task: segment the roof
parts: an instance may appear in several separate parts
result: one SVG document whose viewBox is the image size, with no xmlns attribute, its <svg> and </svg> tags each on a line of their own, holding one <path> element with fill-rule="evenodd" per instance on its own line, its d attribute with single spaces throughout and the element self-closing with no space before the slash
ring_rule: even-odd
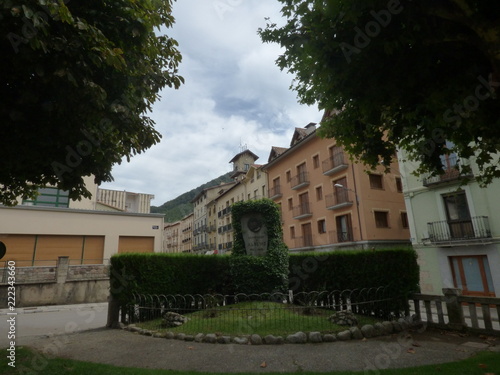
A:
<svg viewBox="0 0 500 375">
<path fill-rule="evenodd" d="M 282 154 L 288 150 L 288 148 L 273 146 L 272 147 L 270 154 L 268 158 L 268 162 L 269 162 Z"/>
<path fill-rule="evenodd" d="M 230 163 L 234 162 L 237 159 L 241 156 L 247 153 L 248 154 L 254 158 L 254 160 L 256 160 L 260 158 L 255 154 L 249 150 L 248 149 L 239 153 L 232 158 L 229 162 Z"/>
</svg>

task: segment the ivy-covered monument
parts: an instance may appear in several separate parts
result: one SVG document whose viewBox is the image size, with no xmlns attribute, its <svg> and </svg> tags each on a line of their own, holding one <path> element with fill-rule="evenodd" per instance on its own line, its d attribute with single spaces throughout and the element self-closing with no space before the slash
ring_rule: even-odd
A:
<svg viewBox="0 0 500 375">
<path fill-rule="evenodd" d="M 288 263 L 288 249 L 282 239 L 282 230 L 279 206 L 269 199 L 260 199 L 235 203 L 232 207 L 232 222 L 234 233 L 234 242 L 230 262 L 230 267 L 236 293 L 244 293 L 248 294 L 260 293 L 286 292 L 288 288 L 288 274 L 289 270 Z"/>
</svg>

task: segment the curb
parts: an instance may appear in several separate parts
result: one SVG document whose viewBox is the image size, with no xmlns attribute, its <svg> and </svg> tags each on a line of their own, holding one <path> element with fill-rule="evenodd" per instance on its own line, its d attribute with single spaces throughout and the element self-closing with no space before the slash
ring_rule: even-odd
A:
<svg viewBox="0 0 500 375">
<path fill-rule="evenodd" d="M 413 316 L 412 317 L 401 318 L 396 321 L 385 321 L 371 325 L 368 324 L 361 327 L 355 326 L 349 328 L 336 334 L 332 333 L 322 334 L 319 332 L 297 332 L 284 337 L 280 336 L 268 335 L 263 337 L 257 334 L 238 336 L 233 336 L 211 333 L 206 334 L 200 333 L 193 335 L 182 333 L 175 333 L 171 331 L 165 332 L 143 329 L 133 324 L 127 325 L 121 324 L 120 328 L 127 331 L 156 338 L 160 338 L 173 339 L 192 342 L 218 344 L 264 345 L 298 344 L 331 342 L 352 340 L 356 339 L 361 340 L 375 337 L 386 336 L 396 333 L 400 333 L 408 330 L 421 328 L 425 323 L 421 321 L 415 321 Z"/>
</svg>

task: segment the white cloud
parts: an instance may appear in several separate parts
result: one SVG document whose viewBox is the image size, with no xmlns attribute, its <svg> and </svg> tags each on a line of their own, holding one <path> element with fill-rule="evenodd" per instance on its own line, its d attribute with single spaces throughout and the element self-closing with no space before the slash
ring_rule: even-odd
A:
<svg viewBox="0 0 500 375">
<path fill-rule="evenodd" d="M 174 27 L 165 32 L 177 40 L 183 57 L 180 70 L 187 82 L 178 90 L 165 90 L 160 101 L 155 104 L 151 117 L 155 120 L 157 129 L 163 136 L 162 141 L 143 154 L 133 157 L 130 163 L 125 162 L 113 169 L 114 182 L 102 185 L 107 188 L 154 194 L 153 205 L 160 205 L 169 200 L 231 170 L 230 159 L 240 151 L 240 145 L 245 145 L 261 158 L 256 162 L 263 164 L 267 161 L 271 146 L 288 146 L 294 127 L 303 126 L 310 122 L 319 122 L 321 116 L 317 109 L 297 104 L 295 93 L 289 90 L 292 77 L 281 71 L 274 63 L 280 52 L 279 46 L 263 44 L 257 34 L 257 28 L 266 26 L 264 18 L 270 16 L 274 22 L 280 19 L 278 2 L 249 0 L 183 0 L 174 3 L 173 13 L 176 20 Z"/>
</svg>

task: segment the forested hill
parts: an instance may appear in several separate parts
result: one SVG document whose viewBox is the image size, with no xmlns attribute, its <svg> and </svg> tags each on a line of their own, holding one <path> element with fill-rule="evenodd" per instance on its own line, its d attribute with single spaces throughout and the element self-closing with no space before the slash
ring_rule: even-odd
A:
<svg viewBox="0 0 500 375">
<path fill-rule="evenodd" d="M 176 198 L 165 203 L 160 206 L 151 206 L 151 213 L 160 213 L 165 214 L 164 222 L 174 222 L 179 220 L 193 211 L 193 205 L 190 203 L 193 198 L 204 189 L 224 183 L 231 182 L 230 172 L 224 174 L 188 192 L 182 194 Z"/>
</svg>

